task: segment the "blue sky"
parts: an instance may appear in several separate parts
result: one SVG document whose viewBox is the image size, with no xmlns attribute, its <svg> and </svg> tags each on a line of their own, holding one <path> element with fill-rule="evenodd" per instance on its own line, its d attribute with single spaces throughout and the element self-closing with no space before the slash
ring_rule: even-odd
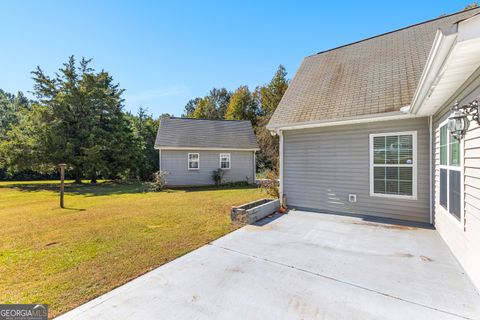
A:
<svg viewBox="0 0 480 320">
<path fill-rule="evenodd" d="M 52 75 L 71 54 L 81 57 L 93 58 L 93 66 L 110 72 L 125 90 L 125 108 L 135 112 L 141 104 L 155 115 L 167 112 L 179 116 L 189 98 L 205 95 L 212 87 L 225 87 L 232 90 L 243 84 L 253 87 L 268 82 L 279 64 L 285 65 L 291 78 L 304 56 L 429 19 L 460 10 L 472 1 L 449 0 L 401 1 L 253 1 L 248 0 L 230 1 L 76 1 L 32 0 L 28 1 L 0 0 L 0 88 L 10 92 L 33 90 L 30 71 L 39 66 Z"/>
</svg>

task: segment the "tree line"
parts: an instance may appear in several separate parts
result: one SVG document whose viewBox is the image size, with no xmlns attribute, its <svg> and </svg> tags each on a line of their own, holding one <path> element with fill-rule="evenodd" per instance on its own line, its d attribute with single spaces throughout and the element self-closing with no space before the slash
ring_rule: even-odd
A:
<svg viewBox="0 0 480 320">
<path fill-rule="evenodd" d="M 124 111 L 122 95 L 123 91 L 107 71 L 96 72 L 90 65 L 91 60 L 83 59 L 77 62 L 72 55 L 53 77 L 49 76 L 39 67 L 32 73 L 34 84 L 33 93 L 35 100 L 28 100 L 21 92 L 15 95 L 0 91 L 0 179 L 22 179 L 51 178 L 56 176 L 58 163 L 67 163 L 67 176 L 78 182 L 87 178 L 93 182 L 100 178 L 113 179 L 138 179 L 147 180 L 158 168 L 158 157 L 153 147 L 159 122 L 142 107 L 136 115 Z"/>
<path fill-rule="evenodd" d="M 278 137 L 272 136 L 266 128 L 267 124 L 277 107 L 289 84 L 285 67 L 280 65 L 269 83 L 256 87 L 252 92 L 247 86 L 243 85 L 232 92 L 224 88 L 213 88 L 205 97 L 197 97 L 188 101 L 184 109 L 183 117 L 209 119 L 242 120 L 248 120 L 252 122 L 260 149 L 260 151 L 257 156 L 257 170 L 261 171 L 266 170 L 278 171 Z"/>
<path fill-rule="evenodd" d="M 67 177 L 80 183 L 83 178 L 95 182 L 99 179 L 134 179 L 149 180 L 158 169 L 158 155 L 154 147 L 159 120 L 151 115 L 142 106 L 135 115 L 124 110 L 123 90 L 108 72 L 94 70 L 89 59 L 76 60 L 72 55 L 53 76 L 49 76 L 39 67 L 32 72 L 34 100 L 27 99 L 23 93 L 11 94 L 0 89 L 0 179 L 25 180 L 58 177 L 58 163 L 67 163 Z M 206 96 L 193 99 L 186 104 L 183 116 L 194 118 L 248 120 L 252 121 L 261 150 L 257 159 L 259 169 L 275 169 L 278 164 L 278 143 L 265 128 L 265 126 L 288 86 L 285 68 L 280 66 L 270 83 L 256 88 L 252 93 L 246 85 L 232 92 L 224 88 L 211 90 Z"/>
</svg>

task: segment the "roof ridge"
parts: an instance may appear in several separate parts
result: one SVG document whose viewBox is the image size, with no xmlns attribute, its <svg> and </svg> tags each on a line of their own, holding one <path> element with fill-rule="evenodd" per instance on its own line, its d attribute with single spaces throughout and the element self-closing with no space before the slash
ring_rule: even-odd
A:
<svg viewBox="0 0 480 320">
<path fill-rule="evenodd" d="M 306 56 L 306 58 L 322 54 L 331 51 L 338 49 L 356 44 L 363 42 L 380 37 L 393 33 L 414 27 L 424 24 L 432 22 L 438 20 L 446 18 L 459 14 L 471 11 L 480 9 L 480 7 L 473 7 L 475 8 L 466 9 L 432 19 L 421 22 L 404 27 L 383 33 L 346 44 L 342 45 L 322 51 Z"/>
<path fill-rule="evenodd" d="M 215 119 L 197 118 L 193 118 L 179 117 L 175 117 L 171 116 L 167 118 L 161 118 L 164 119 L 173 119 L 190 120 L 200 120 L 217 121 L 222 121 L 239 122 L 252 122 L 249 120 L 239 120 L 221 119 Z"/>
</svg>

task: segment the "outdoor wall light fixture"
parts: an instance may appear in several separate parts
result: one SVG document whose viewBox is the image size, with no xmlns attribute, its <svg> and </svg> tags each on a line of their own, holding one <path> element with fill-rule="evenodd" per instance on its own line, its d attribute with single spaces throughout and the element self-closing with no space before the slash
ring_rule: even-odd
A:
<svg viewBox="0 0 480 320">
<path fill-rule="evenodd" d="M 466 105 L 460 106 L 458 102 L 455 103 L 452 109 L 452 113 L 448 119 L 448 128 L 453 136 L 458 140 L 461 140 L 464 136 L 469 127 L 470 122 L 466 116 L 471 116 L 472 120 L 476 121 L 480 126 L 479 112 L 479 108 L 478 99 L 475 99 L 470 103 Z"/>
</svg>

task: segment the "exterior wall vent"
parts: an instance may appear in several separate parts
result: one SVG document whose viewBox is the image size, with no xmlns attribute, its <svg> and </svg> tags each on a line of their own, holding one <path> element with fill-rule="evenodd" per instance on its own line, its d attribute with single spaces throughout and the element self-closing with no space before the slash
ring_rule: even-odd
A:
<svg viewBox="0 0 480 320">
<path fill-rule="evenodd" d="M 354 203 L 357 202 L 357 195 L 355 194 L 349 194 L 348 196 L 348 200 L 350 203 Z"/>
</svg>

